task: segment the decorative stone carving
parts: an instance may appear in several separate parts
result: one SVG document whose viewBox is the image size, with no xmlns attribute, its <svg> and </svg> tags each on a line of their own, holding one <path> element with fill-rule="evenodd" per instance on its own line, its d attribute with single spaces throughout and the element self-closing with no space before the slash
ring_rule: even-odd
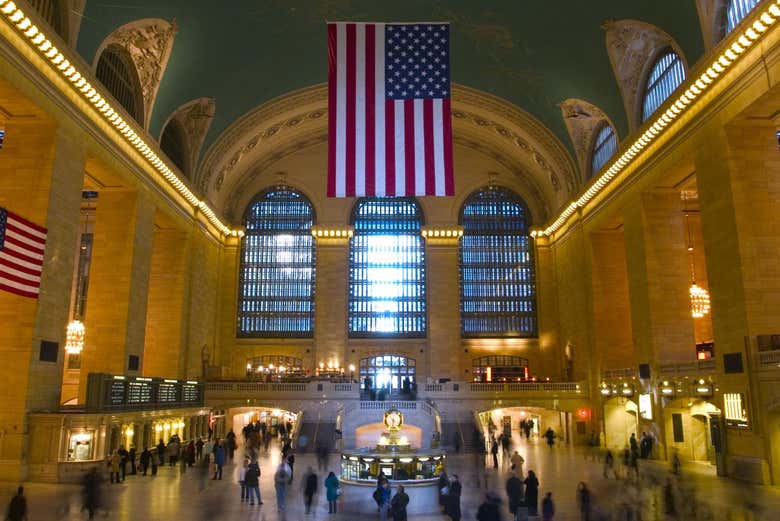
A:
<svg viewBox="0 0 780 521">
<path fill-rule="evenodd" d="M 586 101 L 574 98 L 562 101 L 559 106 L 577 157 L 582 183 L 592 175 L 590 161 L 596 133 L 606 121 L 614 130 L 615 127 L 603 111 L 596 106 Z"/>
<path fill-rule="evenodd" d="M 168 119 L 162 127 L 161 134 L 171 120 L 178 120 L 185 132 L 187 140 L 187 159 L 184 175 L 191 176 L 198 159 L 206 135 L 215 115 L 216 105 L 214 98 L 203 97 L 192 100 L 179 107 Z"/>
<path fill-rule="evenodd" d="M 144 128 L 148 128 L 149 120 L 161 80 L 169 59 L 177 29 L 175 19 L 171 22 L 161 19 L 148 18 L 134 21 L 120 27 L 113 32 L 102 42 L 95 56 L 93 68 L 97 68 L 97 63 L 103 50 L 110 45 L 118 45 L 127 51 L 135 65 L 142 91 L 142 95 L 144 102 Z"/>
<path fill-rule="evenodd" d="M 722 39 L 726 32 L 726 12 L 729 4 L 729 0 L 696 0 L 695 3 L 701 27 L 705 49 L 705 51 L 709 51 Z"/>
<path fill-rule="evenodd" d="M 636 20 L 627 19 L 625 20 L 608 20 L 602 25 L 606 32 L 606 45 L 612 68 L 620 89 L 629 123 L 629 129 L 632 133 L 640 124 L 641 98 L 643 94 L 644 82 L 649 67 L 660 51 L 670 46 L 681 58 L 687 72 L 687 64 L 680 48 L 672 37 L 656 26 Z"/>
</svg>

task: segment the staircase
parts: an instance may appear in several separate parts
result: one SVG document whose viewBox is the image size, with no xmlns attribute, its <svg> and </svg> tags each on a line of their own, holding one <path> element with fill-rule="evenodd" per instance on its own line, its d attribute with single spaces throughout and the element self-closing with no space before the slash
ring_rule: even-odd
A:
<svg viewBox="0 0 780 521">
<path fill-rule="evenodd" d="M 304 421 L 298 435 L 296 447 L 296 452 L 301 453 L 314 453 L 319 444 L 325 444 L 329 450 L 333 451 L 336 424 L 333 422 Z M 305 439 L 305 444 L 301 442 Z"/>
</svg>

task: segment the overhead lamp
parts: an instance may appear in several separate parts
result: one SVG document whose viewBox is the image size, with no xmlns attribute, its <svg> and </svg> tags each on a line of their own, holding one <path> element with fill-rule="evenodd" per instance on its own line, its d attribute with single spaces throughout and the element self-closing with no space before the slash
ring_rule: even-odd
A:
<svg viewBox="0 0 780 521">
<path fill-rule="evenodd" d="M 623 383 L 623 386 L 621 390 L 621 395 L 626 396 L 632 396 L 633 394 L 633 389 L 627 384 L 629 383 Z"/>
<path fill-rule="evenodd" d="M 699 379 L 696 386 L 696 390 L 697 394 L 704 396 L 712 396 L 712 386 L 703 379 Z"/>
<path fill-rule="evenodd" d="M 66 331 L 66 338 L 65 351 L 70 354 L 80 354 L 84 347 L 85 333 L 85 326 L 80 320 L 73 320 L 68 325 Z"/>
<path fill-rule="evenodd" d="M 611 394 L 611 390 L 610 389 L 605 382 L 601 384 L 600 394 L 602 394 L 604 396 L 608 396 Z"/>
<path fill-rule="evenodd" d="M 675 391 L 674 386 L 667 381 L 663 381 L 663 382 L 660 388 L 661 394 L 665 396 L 669 396 L 673 395 Z"/>
</svg>

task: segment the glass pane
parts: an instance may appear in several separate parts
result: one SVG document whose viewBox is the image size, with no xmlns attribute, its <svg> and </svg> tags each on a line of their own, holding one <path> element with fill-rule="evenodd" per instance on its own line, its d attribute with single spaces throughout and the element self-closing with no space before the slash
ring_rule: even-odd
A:
<svg viewBox="0 0 780 521">
<path fill-rule="evenodd" d="M 530 219 L 526 207 L 516 195 L 505 189 L 492 187 L 481 190 L 471 195 L 463 207 L 461 220 L 464 230 L 460 243 L 461 321 L 463 336 L 498 336 L 531 337 L 536 335 L 535 285 L 534 265 L 529 232 Z"/>
<path fill-rule="evenodd" d="M 312 336 L 314 324 L 314 299 L 315 249 L 311 229 L 313 222 L 313 208 L 303 195 L 293 190 L 279 188 L 264 194 L 249 207 L 245 221 L 246 231 L 243 240 L 240 275 L 238 314 L 238 336 Z"/>
<path fill-rule="evenodd" d="M 356 207 L 353 218 L 355 233 L 350 242 L 350 292 L 349 315 L 350 335 L 355 336 L 425 336 L 426 327 L 425 284 L 425 269 L 424 246 L 421 235 L 421 219 L 419 207 L 413 199 L 394 199 L 374 198 L 361 200 Z M 391 364 L 391 357 L 386 357 L 385 364 Z"/>
<path fill-rule="evenodd" d="M 642 122 L 646 121 L 664 102 L 672 93 L 685 79 L 685 71 L 680 57 L 674 51 L 668 51 L 660 56 L 656 61 L 648 77 L 643 104 L 643 113 Z"/>
<path fill-rule="evenodd" d="M 730 0 L 726 15 L 727 20 L 726 29 L 726 33 L 731 32 L 747 15 L 754 7 L 758 4 L 759 0 Z"/>
</svg>

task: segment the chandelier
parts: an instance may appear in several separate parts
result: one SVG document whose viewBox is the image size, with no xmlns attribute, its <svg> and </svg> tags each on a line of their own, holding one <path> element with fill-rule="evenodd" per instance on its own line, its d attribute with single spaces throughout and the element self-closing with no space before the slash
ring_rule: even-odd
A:
<svg viewBox="0 0 780 521">
<path fill-rule="evenodd" d="M 690 259 L 691 277 L 692 281 L 689 290 L 689 295 L 691 303 L 691 313 L 693 318 L 702 318 L 710 312 L 710 296 L 707 290 L 697 285 L 696 281 L 694 252 L 693 241 L 691 233 L 688 212 L 685 212 L 685 219 L 688 237 L 688 245 L 687 249 L 690 254 Z M 687 199 L 684 194 L 683 199 Z"/>
<path fill-rule="evenodd" d="M 692 315 L 695 318 L 700 318 L 709 313 L 710 311 L 710 297 L 707 290 L 697 285 L 695 281 L 693 281 L 689 289 Z"/>
<path fill-rule="evenodd" d="M 78 320 L 73 320 L 68 325 L 66 331 L 66 340 L 65 351 L 70 354 L 80 354 L 84 346 L 85 332 L 84 324 Z"/>
</svg>

